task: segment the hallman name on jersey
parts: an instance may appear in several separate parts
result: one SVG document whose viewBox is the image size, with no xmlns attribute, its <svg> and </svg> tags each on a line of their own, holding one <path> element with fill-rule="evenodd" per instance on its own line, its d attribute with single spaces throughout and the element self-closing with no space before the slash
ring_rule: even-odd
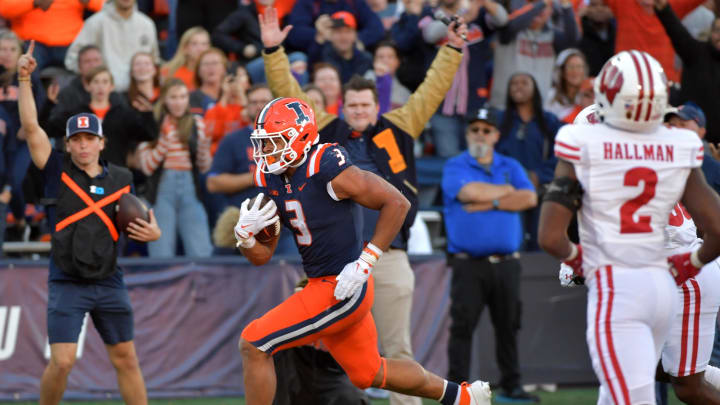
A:
<svg viewBox="0 0 720 405">
<path fill-rule="evenodd" d="M 603 142 L 604 160 L 634 160 L 655 161 L 674 162 L 674 149 L 673 145 L 661 144 L 646 144 L 642 145 L 623 143 Z"/>
</svg>

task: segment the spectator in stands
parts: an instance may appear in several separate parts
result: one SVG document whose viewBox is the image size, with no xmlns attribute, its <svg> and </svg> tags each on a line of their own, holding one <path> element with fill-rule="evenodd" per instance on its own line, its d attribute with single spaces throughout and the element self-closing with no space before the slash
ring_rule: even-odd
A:
<svg viewBox="0 0 720 405">
<path fill-rule="evenodd" d="M 159 226 L 163 231 L 163 235 L 156 241 L 148 245 L 149 257 L 173 257 L 176 253 L 176 241 L 180 237 L 186 257 L 209 257 L 212 251 L 207 214 L 201 202 L 200 175 L 208 171 L 212 162 L 210 154 L 210 138 L 205 136 L 204 125 L 201 118 L 190 112 L 188 89 L 180 79 L 172 78 L 163 85 L 158 103 L 155 106 L 155 117 L 160 126 L 160 135 L 158 141 L 140 143 L 138 152 L 143 172 L 149 177 L 146 198 L 153 205 Z"/>
<path fill-rule="evenodd" d="M 23 40 L 35 40 L 35 57 L 38 64 L 38 72 L 47 66 L 64 66 L 65 54 L 68 48 L 80 31 L 84 24 L 83 15 L 86 9 L 95 12 L 99 11 L 102 7 L 104 0 L 17 0 L 0 1 L 0 16 L 9 19 L 13 31 Z"/>
<path fill-rule="evenodd" d="M 211 47 L 200 55 L 196 68 L 195 77 L 195 82 L 196 90 L 192 91 L 190 95 L 190 104 L 191 112 L 202 116 L 217 102 L 221 95 L 222 85 L 226 75 L 227 63 L 227 59 L 224 53 L 217 48 Z"/>
<path fill-rule="evenodd" d="M 116 89 L 121 92 L 126 91 L 129 85 L 130 62 L 133 55 L 141 50 L 152 54 L 156 62 L 159 62 L 159 53 L 156 30 L 154 23 L 149 17 L 138 11 L 134 0 L 116 0 L 105 3 L 102 10 L 87 19 L 82 29 L 70 46 L 65 57 L 65 65 L 69 70 L 78 71 L 77 56 L 80 49 L 85 45 L 94 44 L 100 48 L 106 63 L 116 81 Z"/>
<path fill-rule="evenodd" d="M 21 229 L 25 227 L 25 199 L 22 186 L 31 161 L 27 143 L 25 141 L 25 132 L 20 130 L 20 119 L 18 107 L 19 83 L 16 76 L 20 56 L 22 51 L 22 42 L 13 31 L 6 31 L 0 35 L 0 105 L 8 115 L 8 126 L 11 130 L 5 140 L 8 174 L 10 180 L 12 197 L 10 201 L 10 209 L 16 221 L 16 226 Z M 34 73 L 30 78 L 35 89 L 33 96 L 37 107 L 41 109 L 45 101 L 45 93 L 37 73 Z"/>
<path fill-rule="evenodd" d="M 604 0 L 611 9 L 617 22 L 617 32 L 615 53 L 626 50 L 634 50 L 645 51 L 651 55 L 661 64 L 668 79 L 673 82 L 680 82 L 680 68 L 676 65 L 675 52 L 680 49 L 673 49 L 673 45 L 659 20 L 655 15 L 653 7 L 654 0 Z M 693 10 L 704 2 L 704 0 L 671 0 L 669 3 L 678 17 L 682 19 Z"/>
<path fill-rule="evenodd" d="M 706 134 L 706 117 L 703 111 L 693 103 L 688 103 L 680 106 L 665 116 L 665 120 L 670 126 L 688 129 L 696 133 L 701 140 L 705 140 Z M 707 182 L 716 192 L 720 193 L 720 163 L 712 157 L 710 148 L 705 148 L 705 154 L 701 168 L 705 176 Z"/>
<path fill-rule="evenodd" d="M 433 12 L 431 6 L 423 6 L 423 0 L 402 0 L 404 11 L 390 29 L 390 36 L 400 52 L 400 57 L 403 62 L 398 71 L 398 78 L 410 91 L 414 91 L 421 82 L 437 50 L 434 41 L 427 43 L 423 37 L 423 32 L 432 20 Z"/>
<path fill-rule="evenodd" d="M 172 59 L 162 66 L 161 73 L 163 80 L 173 77 L 181 79 L 190 91 L 195 90 L 195 74 L 197 65 L 200 55 L 210 47 L 210 37 L 207 31 L 201 27 L 193 27 L 185 31 L 182 35 L 176 52 Z"/>
<path fill-rule="evenodd" d="M 318 125 L 321 142 L 337 142 L 347 149 L 351 159 L 359 168 L 370 171 L 383 177 L 401 192 L 412 204 L 401 231 L 392 242 L 389 251 L 385 252 L 373 269 L 375 281 L 375 299 L 373 313 L 381 346 L 386 357 L 412 359 L 410 336 L 410 312 L 415 279 L 406 252 L 410 226 L 414 223 L 418 208 L 417 177 L 415 168 L 414 143 L 449 89 L 454 75 L 462 58 L 463 35 L 467 34 L 467 28 L 460 18 L 459 23 L 453 22 L 450 28 L 448 45 L 441 48 L 423 83 L 404 106 L 378 117 L 379 108 L 376 88 L 373 82 L 357 76 L 353 77 L 343 90 L 344 108 L 344 119 L 313 107 Z M 290 74 L 288 59 L 280 45 L 288 35 L 288 27 L 281 31 L 274 10 L 268 9 L 260 22 L 264 48 L 263 55 L 268 83 L 276 96 L 308 99 Z M 362 238 L 369 242 L 378 219 L 378 211 L 363 208 Z M 420 400 L 393 393 L 390 397 L 392 404 L 420 404 Z"/>
<path fill-rule="evenodd" d="M 365 78 L 375 81 L 377 88 L 380 108 L 378 114 L 382 115 L 392 109 L 398 108 L 405 104 L 409 98 L 411 93 L 397 78 L 396 73 L 400 65 L 400 60 L 398 51 L 395 45 L 391 42 L 381 42 L 375 49 L 373 64 L 373 70 L 366 73 Z"/>
<path fill-rule="evenodd" d="M 329 27 L 318 29 L 315 38 L 308 51 L 310 66 L 320 61 L 326 62 L 335 66 L 340 73 L 341 82 L 346 83 L 354 74 L 363 75 L 373 68 L 373 58 L 369 53 L 357 48 L 357 22 L 352 13 L 345 11 L 340 11 L 332 14 Z"/>
<path fill-rule="evenodd" d="M 238 0 L 178 0 L 176 12 L 176 28 L 178 33 L 183 33 L 192 27 L 200 26 L 208 32 L 212 32 L 218 24 L 219 24 L 238 7 Z"/>
<path fill-rule="evenodd" d="M 656 7 L 658 19 L 672 42 L 673 46 L 683 62 L 682 83 L 680 98 L 682 102 L 693 101 L 703 110 L 709 112 L 707 124 L 707 140 L 712 143 L 720 142 L 720 102 L 717 96 L 720 92 L 720 18 L 716 18 L 713 24 L 710 38 L 706 41 L 699 41 L 693 38 L 687 30 L 681 23 L 674 7 L 669 6 L 675 3 L 664 0 L 656 0 Z"/>
<path fill-rule="evenodd" d="M 127 104 L 141 112 L 151 111 L 153 103 L 158 100 L 160 88 L 160 76 L 152 55 L 146 52 L 138 52 L 133 56 L 131 60 L 130 83 L 128 91 L 125 95 Z"/>
<path fill-rule="evenodd" d="M 303 86 L 302 90 L 314 104 L 315 108 L 321 110 L 325 110 L 326 106 L 326 101 L 324 93 L 322 92 L 320 88 L 312 84 L 307 85 Z"/>
<path fill-rule="evenodd" d="M 550 27 L 547 23 L 553 12 L 552 0 L 545 0 L 532 3 L 513 14 L 506 26 L 499 30 L 498 35 L 499 42 L 495 48 L 494 63 L 494 69 L 490 102 L 493 107 L 502 108 L 505 101 L 509 78 L 520 69 L 524 71 L 532 72 L 537 83 L 537 88 L 543 98 L 546 98 L 550 89 L 556 53 L 575 45 L 580 37 L 574 14 L 570 0 L 561 0 L 562 25 L 563 29 Z"/>
<path fill-rule="evenodd" d="M 312 77 L 312 83 L 322 91 L 325 97 L 325 111 L 331 114 L 342 116 L 342 84 L 340 80 L 340 74 L 337 68 L 333 65 L 326 63 L 319 63 L 314 66 L 314 71 Z"/>
<path fill-rule="evenodd" d="M 385 31 L 389 31 L 391 27 L 398 19 L 400 13 L 399 10 L 400 8 L 397 1 L 391 3 L 386 0 L 368 0 L 367 2 L 372 11 L 381 19 Z"/>
<path fill-rule="evenodd" d="M 588 75 L 588 66 L 584 54 L 577 49 L 573 48 L 569 48 L 561 52 L 558 56 L 555 65 L 555 69 L 553 73 L 553 87 L 548 94 L 548 97 L 545 103 L 545 109 L 554 114 L 562 121 L 568 123 L 572 123 L 576 115 L 580 112 L 579 105 L 580 88 Z"/>
<path fill-rule="evenodd" d="M 212 38 L 213 44 L 221 49 L 229 55 L 234 55 L 236 59 L 243 65 L 252 60 L 258 57 L 262 47 L 258 22 L 257 18 L 258 12 L 252 1 L 249 6 L 240 6 L 223 20 L 215 29 L 212 33 Z"/>
<path fill-rule="evenodd" d="M 221 95 L 217 103 L 212 107 L 208 109 L 204 116 L 206 135 L 212 139 L 211 154 L 215 155 L 217 149 L 220 142 L 224 136 L 245 126 L 249 123 L 243 112 L 248 102 L 246 92 L 250 86 L 249 77 L 244 67 L 240 65 L 235 65 L 235 72 L 226 76 L 223 80 Z"/>
<path fill-rule="evenodd" d="M 297 0 L 286 22 L 294 27 L 293 35 L 288 36 L 286 46 L 291 49 L 299 51 L 305 51 L 311 46 L 317 34 L 317 26 L 328 30 L 332 22 L 330 16 L 339 11 L 345 11 L 353 14 L 356 20 L 357 37 L 366 49 L 370 49 L 383 38 L 385 32 L 380 18 L 372 11 L 364 0 L 340 0 L 336 1 L 324 0 Z"/>
<path fill-rule="evenodd" d="M 481 10 L 475 10 L 472 14 L 477 16 L 475 21 L 469 25 L 469 33 L 468 40 L 465 44 L 464 59 L 456 75 L 449 93 L 447 94 L 442 107 L 431 119 L 431 133 L 437 156 L 448 157 L 453 156 L 461 152 L 464 141 L 463 136 L 467 113 L 485 104 L 488 97 L 488 89 L 492 80 L 491 67 L 493 52 L 490 45 L 495 29 L 505 26 L 508 20 L 508 15 L 504 8 L 494 1 L 488 0 L 483 3 Z M 479 2 L 473 3 L 479 8 Z"/>
<path fill-rule="evenodd" d="M 46 198 L 56 201 L 48 213 L 50 227 L 53 231 L 48 283 L 47 330 L 50 348 L 49 362 L 42 375 L 39 404 L 59 404 L 65 390 L 68 377 L 76 361 L 77 343 L 85 317 L 89 313 L 107 349 L 110 361 L 116 370 L 120 392 L 125 402 L 132 405 L 147 404 L 147 395 L 133 340 L 133 313 L 122 272 L 117 265 L 119 234 L 112 221 L 101 220 L 115 217 L 117 201 L 122 193 L 130 191 L 132 179 L 128 171 L 102 161 L 99 155 L 105 144 L 100 120 L 92 114 L 79 115 L 67 122 L 65 142 L 68 154 L 53 149 L 46 133 L 39 125 L 29 77 L 36 67 L 31 45 L 18 63 L 18 80 L 20 84 L 20 114 L 30 147 L 33 164 L 44 173 Z M 156 241 L 161 232 L 151 210 L 148 222 L 136 218 L 128 228 L 127 236 L 140 242 Z M 83 202 L 94 199 L 87 194 L 104 194 L 106 205 L 102 208 Z M 91 205 L 95 210 L 87 215 L 81 213 Z M 91 181 L 95 187 L 87 187 Z"/>
<path fill-rule="evenodd" d="M 72 112 L 90 103 L 90 95 L 86 88 L 87 83 L 84 82 L 84 77 L 94 68 L 98 66 L 104 65 L 103 56 L 98 46 L 91 44 L 82 47 L 78 52 L 78 73 L 65 87 L 61 89 L 56 100 L 48 99 L 54 103 L 50 116 L 50 121 L 58 120 L 60 116 L 66 119 L 73 115 Z M 117 105 L 120 101 L 120 95 L 113 91 L 110 96 L 110 102 Z"/>
<path fill-rule="evenodd" d="M 520 212 L 535 207 L 537 203 L 537 194 L 522 165 L 514 159 L 493 150 L 500 137 L 499 122 L 496 111 L 482 108 L 472 114 L 465 134 L 468 148 L 465 152 L 447 161 L 443 173 L 442 183 L 445 225 L 448 239 L 448 263 L 452 268 L 450 297 L 451 301 L 450 311 L 451 323 L 448 344 L 448 381 L 469 381 L 471 360 L 473 333 L 485 306 L 489 307 L 495 334 L 496 359 L 501 373 L 500 387 L 504 390 L 495 398 L 499 402 L 531 401 L 539 402 L 538 398 L 524 391 L 521 386 L 517 339 L 520 322 L 520 282 L 521 266 L 518 252 L 523 240 L 523 229 Z"/>
<path fill-rule="evenodd" d="M 536 190 L 541 190 L 544 185 L 552 181 L 557 160 L 553 152 L 554 139 L 557 131 L 563 124 L 554 114 L 543 110 L 542 98 L 535 80 L 532 74 L 522 72 L 512 75 L 508 83 L 506 94 L 506 107 L 504 112 L 499 113 L 500 131 L 501 137 L 496 147 L 497 151 L 520 162 L 526 170 Z M 525 214 L 525 229 L 527 240 L 526 250 L 538 250 L 537 239 L 537 229 L 539 217 L 539 206 Z"/>
<path fill-rule="evenodd" d="M 128 159 L 140 142 L 155 140 L 157 136 L 157 127 L 151 109 L 137 110 L 129 107 L 121 98 L 119 102 L 114 103 L 110 96 L 114 89 L 114 80 L 109 69 L 103 65 L 90 69 L 85 78 L 90 95 L 90 99 L 88 103 L 79 107 L 75 110 L 67 110 L 67 116 L 57 116 L 48 123 L 48 135 L 62 140 L 65 135 L 65 127 L 67 119 L 77 114 L 84 113 L 92 113 L 100 119 L 104 128 L 105 147 L 100 156 L 109 162 L 122 167 L 128 167 Z"/>
<path fill-rule="evenodd" d="M 606 61 L 615 54 L 615 41 L 617 24 L 611 10 L 604 2 L 604 0 L 590 0 L 588 5 L 580 10 L 582 37 L 577 47 L 581 50 L 586 57 L 589 67 L 589 74 L 593 76 L 597 75 Z"/>
</svg>

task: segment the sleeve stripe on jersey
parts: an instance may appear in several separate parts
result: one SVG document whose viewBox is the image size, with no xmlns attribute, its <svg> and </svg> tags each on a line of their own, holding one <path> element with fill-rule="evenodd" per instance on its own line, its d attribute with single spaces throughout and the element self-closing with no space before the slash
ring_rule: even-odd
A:
<svg viewBox="0 0 720 405">
<path fill-rule="evenodd" d="M 315 174 L 319 171 L 321 161 L 323 152 L 332 144 L 326 143 L 328 144 L 322 144 L 313 154 L 307 167 L 307 176 L 308 178 Z"/>
<path fill-rule="evenodd" d="M 262 161 L 257 167 L 256 165 L 254 180 L 255 186 L 260 187 L 267 187 L 264 174 L 261 169 L 261 166 L 265 164 Z"/>
<path fill-rule="evenodd" d="M 555 142 L 556 146 L 560 146 L 571 151 L 578 152 L 580 152 L 580 148 L 578 147 L 572 146 L 562 142 L 558 141 Z"/>
<path fill-rule="evenodd" d="M 556 156 L 563 159 L 575 161 L 579 162 L 580 161 L 580 157 L 576 155 L 572 155 L 561 152 L 556 150 L 555 153 Z"/>
</svg>

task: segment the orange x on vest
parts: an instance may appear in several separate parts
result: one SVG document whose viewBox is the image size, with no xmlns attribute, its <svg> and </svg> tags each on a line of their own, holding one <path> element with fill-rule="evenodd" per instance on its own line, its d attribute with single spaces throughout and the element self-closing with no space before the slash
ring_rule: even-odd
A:
<svg viewBox="0 0 720 405">
<path fill-rule="evenodd" d="M 108 229 L 114 241 L 118 240 L 118 232 L 113 222 L 102 209 L 105 206 L 116 201 L 124 194 L 130 192 L 130 185 L 126 186 L 112 194 L 96 202 L 75 182 L 64 171 L 61 176 L 61 180 L 81 199 L 89 206 L 67 217 L 56 224 L 56 232 L 61 230 L 69 225 L 82 219 L 93 213 L 94 213 L 101 219 Z"/>
</svg>

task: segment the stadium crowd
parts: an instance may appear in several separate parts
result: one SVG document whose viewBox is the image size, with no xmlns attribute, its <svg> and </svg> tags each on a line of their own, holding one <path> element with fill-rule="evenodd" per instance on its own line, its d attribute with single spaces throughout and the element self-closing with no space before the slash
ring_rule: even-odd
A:
<svg viewBox="0 0 720 405">
<path fill-rule="evenodd" d="M 472 257 L 495 257 L 499 261 L 516 260 L 516 252 L 537 250 L 538 200 L 552 179 L 557 160 L 552 150 L 557 131 L 593 102 L 593 84 L 605 61 L 618 51 L 635 49 L 647 52 L 661 62 L 670 87 L 670 104 L 684 107 L 671 114 L 696 130 L 706 144 L 705 174 L 712 187 L 720 193 L 717 144 L 720 138 L 720 33 L 720 0 L 290 0 L 5 0 L 0 3 L 0 159 L 0 244 L 4 240 L 49 240 L 40 171 L 33 167 L 18 113 L 17 63 L 29 40 L 34 40 L 38 68 L 31 78 L 40 122 L 57 149 L 62 149 L 67 118 L 83 112 L 98 115 L 108 140 L 101 158 L 132 170 L 135 193 L 152 205 L 163 236 L 146 245 L 129 242 L 124 255 L 208 257 L 212 255 L 234 253 L 213 230 L 225 210 L 255 195 L 253 150 L 249 136 L 256 116 L 273 97 L 298 95 L 277 93 L 294 79 L 316 109 L 319 129 L 345 121 L 352 130 L 348 146 L 371 124 L 403 130 L 403 146 L 394 138 L 375 136 L 376 149 L 359 152 L 366 159 L 355 163 L 369 171 L 383 172 L 376 154 L 387 153 L 392 174 L 408 170 L 396 187 L 414 196 L 413 209 L 445 212 L 450 253 L 458 266 Z M 489 183 L 507 186 L 484 195 L 464 196 L 456 174 L 461 156 L 483 157 L 489 150 L 501 157 L 483 166 Z M 513 231 L 492 242 L 469 247 L 457 241 L 473 239 L 458 222 L 474 218 L 511 221 Z M 282 27 L 293 26 L 282 45 L 268 47 L 259 15 L 274 7 Z M 511 398 L 534 399 L 520 389 L 515 348 L 505 355 L 504 392 Z M 357 123 L 358 100 L 347 96 L 370 89 L 379 108 L 369 123 Z M 448 50 L 448 22 L 458 16 L 468 24 L 464 42 L 457 55 Z M 291 231 L 283 230 L 277 254 L 297 254 Z M 451 331 L 452 339 L 469 340 L 477 318 Z M 503 159 L 520 177 L 498 176 L 492 163 Z M 401 236 L 392 247 L 412 252 L 419 243 L 411 236 Z M 276 70 L 286 53 L 289 72 L 286 78 Z M 481 132 L 498 135 L 491 143 L 473 137 Z M 452 372 L 467 380 L 467 364 Z M 427 96 L 425 107 L 406 107 L 418 104 L 417 95 Z M 490 211 L 508 212 L 509 216 L 486 215 Z M 410 156 L 403 156 L 397 148 L 409 148 Z M 505 333 L 513 334 L 514 325 L 506 325 Z M 447 89 L 440 94 L 431 94 L 434 88 Z"/>
</svg>

